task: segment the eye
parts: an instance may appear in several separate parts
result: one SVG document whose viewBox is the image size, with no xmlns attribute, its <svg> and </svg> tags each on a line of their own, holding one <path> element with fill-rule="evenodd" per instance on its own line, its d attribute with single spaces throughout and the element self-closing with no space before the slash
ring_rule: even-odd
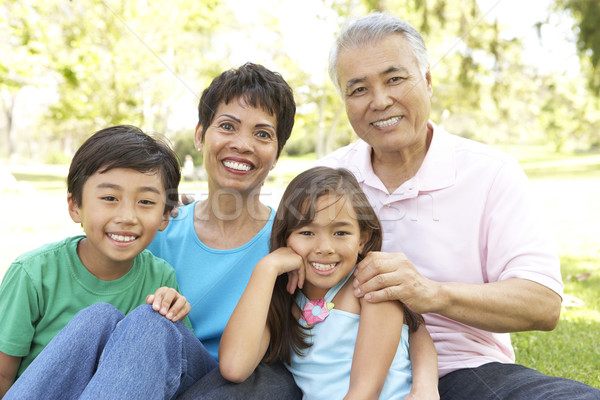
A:
<svg viewBox="0 0 600 400">
<path fill-rule="evenodd" d="M 113 196 L 104 196 L 100 198 L 102 199 L 101 200 L 107 201 L 108 202 L 112 202 L 117 201 L 117 198 Z"/>
<path fill-rule="evenodd" d="M 270 140 L 274 137 L 273 136 L 270 132 L 263 130 L 259 130 L 261 131 L 257 131 L 255 135 L 259 138 L 263 140 Z"/>
<path fill-rule="evenodd" d="M 297 232 L 299 235 L 308 236 L 312 236 L 313 234 L 313 232 L 306 230 L 301 231 Z"/>
<path fill-rule="evenodd" d="M 401 83 L 407 79 L 407 77 L 399 76 L 394 76 L 389 79 L 388 82 L 392 84 L 397 84 Z"/>
<path fill-rule="evenodd" d="M 144 205 L 151 206 L 156 204 L 157 203 L 151 200 L 140 200 L 140 204 Z"/>
<path fill-rule="evenodd" d="M 226 131 L 233 131 L 234 129 L 234 125 L 229 122 L 224 122 L 220 124 L 219 123 L 219 128 L 220 128 Z"/>
<path fill-rule="evenodd" d="M 364 94 L 367 90 L 365 87 L 358 87 L 354 89 L 350 91 L 351 92 L 347 95 L 350 97 L 354 97 L 359 96 Z"/>
<path fill-rule="evenodd" d="M 334 234 L 334 236 L 343 236 L 350 235 L 350 232 L 344 231 L 336 231 Z"/>
</svg>

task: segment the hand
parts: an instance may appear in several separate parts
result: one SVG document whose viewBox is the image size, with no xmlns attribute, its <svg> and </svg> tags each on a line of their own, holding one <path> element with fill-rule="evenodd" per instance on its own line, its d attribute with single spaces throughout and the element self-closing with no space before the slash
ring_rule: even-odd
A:
<svg viewBox="0 0 600 400">
<path fill-rule="evenodd" d="M 173 218 L 177 218 L 177 217 L 179 213 L 178 207 L 180 207 L 191 203 L 195 201 L 195 197 L 191 194 L 181 193 L 180 198 L 179 204 L 171 210 L 170 217 Z"/>
<path fill-rule="evenodd" d="M 191 309 L 191 306 L 185 297 L 174 289 L 166 287 L 162 287 L 157 289 L 155 293 L 147 296 L 146 300 L 146 304 L 151 304 L 153 309 L 173 322 L 184 319 L 189 313 Z"/>
<path fill-rule="evenodd" d="M 434 304 L 438 283 L 426 278 L 418 272 L 412 263 L 408 260 L 404 254 L 400 253 L 371 252 L 356 266 L 354 286 L 356 297 L 364 297 L 368 302 L 378 302 L 394 300 L 399 300 L 415 312 L 420 313 L 434 312 Z"/>
<path fill-rule="evenodd" d="M 278 270 L 277 274 L 278 276 L 284 273 L 288 273 L 288 283 L 286 288 L 289 293 L 293 294 L 297 288 L 302 288 L 303 286 L 305 276 L 304 263 L 302 258 L 289 247 L 283 247 L 274 251 L 265 257 L 265 260 L 277 266 Z"/>
</svg>

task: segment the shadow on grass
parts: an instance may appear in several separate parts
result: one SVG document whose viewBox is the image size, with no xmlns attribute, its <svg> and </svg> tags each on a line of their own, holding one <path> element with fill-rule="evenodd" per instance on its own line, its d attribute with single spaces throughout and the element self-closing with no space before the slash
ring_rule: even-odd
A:
<svg viewBox="0 0 600 400">
<path fill-rule="evenodd" d="M 19 181 L 26 181 L 32 184 L 36 189 L 41 190 L 45 190 L 66 189 L 66 177 L 62 175 L 46 174 L 34 173 L 16 172 L 12 172 L 12 175 Z"/>
</svg>

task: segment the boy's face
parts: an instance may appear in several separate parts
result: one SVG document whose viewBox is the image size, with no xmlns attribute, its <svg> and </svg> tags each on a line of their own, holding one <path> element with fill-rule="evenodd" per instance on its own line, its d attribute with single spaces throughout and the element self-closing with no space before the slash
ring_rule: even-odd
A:
<svg viewBox="0 0 600 400">
<path fill-rule="evenodd" d="M 103 278 L 99 274 L 110 280 L 106 273 L 114 270 L 117 278 L 130 268 L 134 258 L 150 244 L 158 230 L 166 229 L 169 215 L 164 213 L 166 198 L 166 192 L 159 173 L 142 173 L 128 168 L 115 168 L 103 173 L 97 172 L 88 178 L 83 187 L 81 204 L 76 204 L 70 193 L 68 196 L 69 212 L 74 222 L 82 224 L 87 237 L 78 245 L 78 254 L 85 267 L 98 277 Z"/>
</svg>

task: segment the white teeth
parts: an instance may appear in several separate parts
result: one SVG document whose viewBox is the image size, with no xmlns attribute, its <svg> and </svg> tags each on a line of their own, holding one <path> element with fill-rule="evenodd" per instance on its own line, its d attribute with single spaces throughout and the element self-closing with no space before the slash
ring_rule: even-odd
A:
<svg viewBox="0 0 600 400">
<path fill-rule="evenodd" d="M 247 164 L 243 163 L 236 162 L 230 161 L 223 161 L 223 163 L 226 167 L 237 170 L 244 171 L 249 171 L 251 168 L 251 166 Z"/>
<path fill-rule="evenodd" d="M 324 264 L 312 262 L 311 265 L 314 268 L 320 271 L 326 271 L 332 269 L 336 266 L 337 263 L 328 264 Z"/>
<path fill-rule="evenodd" d="M 398 122 L 401 118 L 402 117 L 393 117 L 391 118 L 386 120 L 373 122 L 372 125 L 376 126 L 377 127 L 386 127 L 394 124 Z"/>
<path fill-rule="evenodd" d="M 112 239 L 119 242 L 130 242 L 136 239 L 136 237 L 132 236 L 126 236 L 111 234 L 109 232 L 108 236 Z"/>
</svg>

